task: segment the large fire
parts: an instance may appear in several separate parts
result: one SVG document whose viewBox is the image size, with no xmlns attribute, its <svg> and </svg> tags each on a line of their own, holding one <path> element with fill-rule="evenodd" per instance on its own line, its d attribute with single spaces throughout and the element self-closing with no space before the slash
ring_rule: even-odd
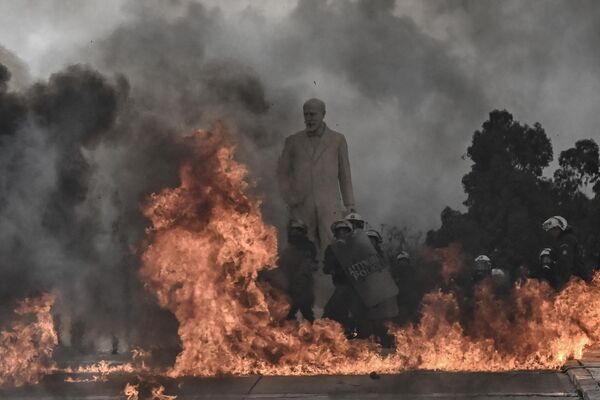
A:
<svg viewBox="0 0 600 400">
<path fill-rule="evenodd" d="M 234 160 L 234 150 L 223 127 L 218 126 L 210 131 L 198 131 L 189 139 L 195 155 L 181 167 L 181 186 L 152 195 L 143 209 L 151 224 L 148 233 L 149 242 L 142 256 L 141 276 L 149 288 L 155 292 L 161 305 L 174 313 L 180 324 L 179 333 L 184 347 L 170 373 L 174 376 L 188 375 L 253 374 L 364 374 L 373 371 L 389 373 L 415 368 L 455 371 L 559 368 L 569 357 L 580 357 L 585 346 L 599 341 L 600 303 L 600 275 L 590 285 L 574 280 L 559 294 L 554 294 L 545 283 L 530 281 L 514 289 L 511 295 L 504 298 L 492 297 L 489 285 L 481 285 L 474 294 L 476 301 L 469 322 L 462 321 L 457 300 L 454 295 L 437 291 L 428 294 L 423 301 L 421 322 L 417 326 L 391 327 L 397 341 L 395 353 L 384 355 L 375 343 L 365 340 L 347 340 L 339 324 L 328 320 L 317 320 L 314 324 L 284 321 L 287 307 L 284 297 L 268 295 L 271 291 L 257 280 L 259 271 L 273 265 L 276 260 L 276 231 L 262 221 L 260 200 L 249 195 L 246 168 Z M 442 270 L 448 275 L 456 272 L 461 259 L 458 247 L 452 247 L 438 254 L 450 263 Z"/>
<path fill-rule="evenodd" d="M 493 371 L 560 368 L 568 358 L 580 357 L 586 346 L 600 343 L 600 274 L 589 284 L 573 279 L 560 293 L 556 293 L 545 283 L 533 280 L 518 285 L 505 295 L 494 295 L 490 281 L 477 286 L 473 292 L 470 311 L 465 314 L 463 299 L 447 289 L 465 261 L 457 245 L 433 251 L 426 258 L 440 263 L 444 290 L 437 289 L 426 295 L 421 305 L 421 319 L 417 325 L 389 326 L 396 339 L 396 351 L 387 354 L 372 340 L 347 340 L 341 325 L 324 318 L 311 323 L 284 320 L 288 309 L 286 297 L 259 278 L 259 272 L 273 267 L 276 262 L 277 246 L 275 229 L 263 223 L 260 200 L 250 195 L 247 169 L 235 160 L 231 139 L 221 125 L 209 131 L 198 131 L 187 139 L 194 155 L 180 167 L 181 186 L 152 195 L 143 207 L 144 214 L 150 220 L 140 274 L 147 287 L 156 294 L 160 304 L 174 313 L 179 322 L 179 333 L 183 347 L 168 375 L 175 377 L 186 375 L 205 376 L 260 374 L 273 375 L 394 373 L 410 369 L 457 371 Z M 54 297 L 43 295 L 23 301 L 15 311 L 19 317 L 0 333 L 0 385 L 18 386 L 37 382 L 42 375 L 57 370 L 50 359 L 57 340 L 50 311 Z M 144 364 L 145 353 L 135 349 L 135 358 L 141 359 L 142 365 L 112 365 L 105 361 L 89 367 L 65 369 L 60 372 L 93 374 L 92 378 L 71 379 L 72 382 L 106 380 L 109 374 L 120 372 L 153 373 Z M 130 399 L 139 398 L 138 387 L 129 383 L 123 393 Z M 173 399 L 158 385 L 152 393 L 154 399 Z"/>
<path fill-rule="evenodd" d="M 53 364 L 51 359 L 54 348 L 57 344 L 58 340 L 53 324 L 53 320 L 50 311 L 55 298 L 47 293 L 39 296 L 28 298 L 22 301 L 15 310 L 16 317 L 7 328 L 0 331 L 0 386 L 19 386 L 30 383 L 37 383 L 42 376 L 52 370 Z"/>
</svg>

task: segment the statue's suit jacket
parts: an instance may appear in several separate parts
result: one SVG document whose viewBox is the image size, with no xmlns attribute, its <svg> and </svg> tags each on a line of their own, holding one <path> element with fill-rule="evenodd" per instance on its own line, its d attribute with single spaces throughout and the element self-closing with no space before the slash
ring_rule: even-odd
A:
<svg viewBox="0 0 600 400">
<path fill-rule="evenodd" d="M 318 235 L 318 244 L 323 248 L 330 243 L 332 236 L 330 227 L 333 222 L 344 217 L 342 204 L 347 207 L 354 207 L 354 198 L 347 144 L 345 136 L 326 127 L 315 150 L 309 137 L 304 130 L 287 137 L 278 165 L 278 176 L 280 187 L 284 200 L 290 208 L 293 217 L 302 219 L 308 226 L 310 235 L 313 239 Z"/>
</svg>

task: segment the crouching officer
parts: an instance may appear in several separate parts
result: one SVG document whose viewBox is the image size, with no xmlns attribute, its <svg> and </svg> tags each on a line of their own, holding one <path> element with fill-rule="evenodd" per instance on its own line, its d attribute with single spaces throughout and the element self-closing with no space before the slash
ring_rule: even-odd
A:
<svg viewBox="0 0 600 400">
<path fill-rule="evenodd" d="M 316 271 L 318 267 L 316 258 L 317 254 L 316 247 L 312 241 L 308 238 L 307 231 L 307 225 L 298 219 L 289 221 L 288 228 L 288 243 L 285 249 L 281 252 L 278 263 L 279 267 L 285 276 L 287 281 L 287 289 L 286 291 L 290 298 L 291 307 L 286 319 L 295 319 L 297 311 L 300 311 L 304 319 L 311 322 L 314 321 L 313 307 L 315 299 L 314 290 L 314 279 L 313 275 Z"/>
<path fill-rule="evenodd" d="M 361 229 L 354 229 L 353 233 L 342 241 L 338 240 L 332 243 L 330 247 L 339 266 L 343 271 L 351 289 L 352 297 L 350 304 L 350 313 L 355 321 L 359 338 L 367 338 L 373 333 L 384 347 L 393 347 L 393 338 L 387 332 L 384 322 L 396 317 L 398 313 L 396 298 L 399 289 L 394 282 L 387 262 L 374 247 L 366 232 Z"/>
</svg>

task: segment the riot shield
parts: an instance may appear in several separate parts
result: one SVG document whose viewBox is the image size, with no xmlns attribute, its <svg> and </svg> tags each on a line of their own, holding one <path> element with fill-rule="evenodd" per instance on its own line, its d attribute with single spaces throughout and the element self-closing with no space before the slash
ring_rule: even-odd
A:
<svg viewBox="0 0 600 400">
<path fill-rule="evenodd" d="M 351 284 L 358 293 L 366 306 L 370 307 L 380 303 L 385 300 L 397 295 L 399 291 L 392 277 L 388 267 L 379 256 L 368 237 L 364 231 L 355 231 L 352 236 L 342 241 L 336 241 L 332 244 L 332 248 L 336 257 L 342 266 Z"/>
</svg>

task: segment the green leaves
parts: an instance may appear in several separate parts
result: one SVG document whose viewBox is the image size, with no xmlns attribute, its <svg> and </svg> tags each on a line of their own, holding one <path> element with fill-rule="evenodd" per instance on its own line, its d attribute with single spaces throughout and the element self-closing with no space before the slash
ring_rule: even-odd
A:
<svg viewBox="0 0 600 400">
<path fill-rule="evenodd" d="M 594 191 L 598 193 L 600 178 L 600 158 L 598 144 L 592 139 L 581 140 L 576 142 L 574 147 L 560 153 L 559 162 L 560 168 L 554 174 L 554 180 L 558 187 L 572 196 L 576 195 L 579 190 L 584 188 L 591 184 L 594 184 Z"/>
<path fill-rule="evenodd" d="M 537 253 L 545 244 L 545 237 L 540 227 L 541 222 L 550 215 L 563 215 L 587 237 L 600 237 L 600 225 L 593 221 L 597 220 L 594 203 L 600 200 L 600 161 L 598 145 L 591 139 L 578 141 L 573 148 L 563 151 L 559 159 L 560 168 L 555 172 L 553 180 L 542 176 L 545 169 L 553 159 L 552 144 L 541 124 L 536 123 L 531 126 L 514 120 L 512 114 L 505 110 L 493 110 L 488 118 L 474 134 L 466 155 L 473 163 L 471 170 L 462 180 L 467 199 L 464 203 L 467 208 L 466 213 L 446 208 L 441 214 L 442 224 L 440 230 L 427 232 L 427 244 L 436 247 L 442 247 L 454 242 L 461 243 L 464 250 L 472 255 L 489 254 L 500 267 L 516 270 L 520 264 L 537 265 Z M 596 200 L 589 199 L 581 190 L 592 184 L 597 195 Z M 589 240 L 588 254 L 598 254 L 597 241 Z"/>
</svg>

